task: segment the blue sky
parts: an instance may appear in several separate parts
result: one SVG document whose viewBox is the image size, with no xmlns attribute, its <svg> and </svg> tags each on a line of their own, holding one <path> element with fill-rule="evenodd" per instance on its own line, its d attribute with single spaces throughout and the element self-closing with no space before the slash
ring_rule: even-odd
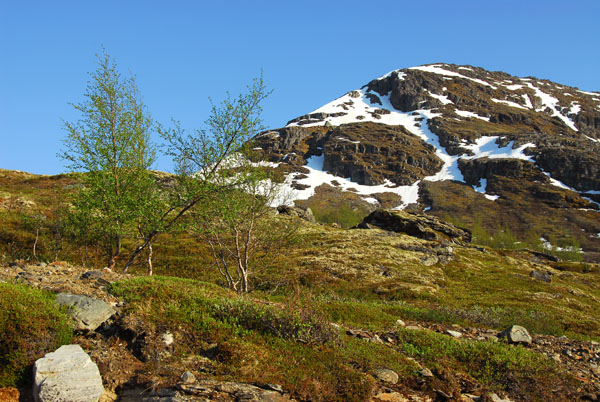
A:
<svg viewBox="0 0 600 402">
<path fill-rule="evenodd" d="M 154 118 L 165 124 L 175 117 L 187 129 L 201 128 L 209 110 L 208 96 L 221 101 L 226 91 L 239 94 L 263 69 L 265 82 L 274 92 L 265 103 L 263 117 L 267 127 L 276 128 L 391 70 L 435 62 L 468 64 L 521 76 L 536 76 L 589 91 L 600 91 L 600 33 L 597 22 L 600 11 L 600 2 L 596 0 L 571 1 L 410 1 L 181 1 L 0 1 L 0 168 L 23 170 L 40 174 L 54 174 L 66 171 L 64 164 L 56 155 L 61 149 L 64 136 L 61 120 L 73 121 L 80 118 L 67 103 L 82 101 L 89 72 L 96 69 L 95 55 L 103 47 L 114 57 L 121 72 L 135 74 L 145 102 Z M 171 165 L 166 158 L 160 158 L 155 168 L 168 171 Z"/>
</svg>

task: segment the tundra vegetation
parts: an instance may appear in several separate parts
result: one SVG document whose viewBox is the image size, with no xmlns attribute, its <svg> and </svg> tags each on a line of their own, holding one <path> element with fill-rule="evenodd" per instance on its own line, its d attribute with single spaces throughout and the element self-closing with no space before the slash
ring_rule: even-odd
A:
<svg viewBox="0 0 600 402">
<path fill-rule="evenodd" d="M 122 81 L 110 57 L 104 54 L 88 88 L 87 101 L 77 107 L 82 113 L 82 121 L 68 124 L 65 157 L 78 172 L 48 177 L 0 170 L 0 273 L 9 272 L 8 264 L 17 261 L 24 267 L 60 260 L 69 261 L 52 266 L 83 266 L 81 270 L 110 266 L 122 268 L 129 273 L 106 289 L 125 303 L 115 332 L 104 345 L 124 345 L 137 352 L 145 345 L 133 343 L 131 333 L 149 341 L 169 330 L 176 340 L 168 357 L 144 359 L 136 379 L 145 388 L 171 386 L 185 369 L 203 377 L 244 382 L 279 384 L 299 400 L 328 401 L 370 401 L 375 390 L 417 390 L 423 395 L 459 394 L 467 389 L 480 394 L 499 392 L 526 400 L 573 400 L 585 384 L 558 362 L 532 348 L 485 340 L 456 339 L 445 334 L 444 329 L 484 328 L 494 332 L 513 324 L 525 325 L 534 336 L 567 337 L 581 343 L 600 339 L 598 265 L 576 261 L 554 261 L 532 249 L 544 250 L 537 233 L 528 233 L 529 245 L 517 246 L 518 237 L 507 228 L 468 224 L 480 245 L 449 244 L 376 229 L 346 229 L 360 221 L 367 211 L 349 206 L 337 212 L 324 204 L 311 204 L 321 225 L 275 212 L 268 205 L 278 200 L 276 178 L 268 167 L 247 157 L 246 140 L 260 130 L 260 105 L 268 94 L 261 79 L 254 80 L 247 93 L 213 106 L 206 129 L 189 135 L 176 124 L 168 129 L 151 121 L 132 80 Z M 51 294 L 17 282 L 29 282 L 22 276 L 0 284 L 0 386 L 26 384 L 31 362 L 74 337 L 64 312 L 53 303 Z M 158 132 L 176 163 L 175 175 L 150 171 L 155 150 L 148 136 Z M 375 372 L 384 367 L 400 375 L 399 384 L 379 384 Z M 546 271 L 553 279 L 548 283 L 530 277 L 532 271 Z M 420 326 L 421 330 L 398 325 L 398 319 Z M 432 381 L 423 377 L 424 366 L 434 372 Z M 430 262 L 442 252 L 450 258 Z M 124 113 L 110 115 L 112 105 Z M 78 333 L 77 341 L 93 343 Z M 138 257 L 145 252 L 149 259 L 143 262 Z M 369 333 L 368 341 L 355 335 Z M 375 334 L 389 340 L 378 343 Z"/>
</svg>

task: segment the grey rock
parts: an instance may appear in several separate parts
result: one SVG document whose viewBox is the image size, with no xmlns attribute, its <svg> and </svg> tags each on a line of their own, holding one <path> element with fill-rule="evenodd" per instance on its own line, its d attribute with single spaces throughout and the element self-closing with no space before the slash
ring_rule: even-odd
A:
<svg viewBox="0 0 600 402">
<path fill-rule="evenodd" d="M 282 394 L 283 390 L 279 385 L 269 384 L 262 388 L 250 384 L 231 382 L 221 382 L 209 379 L 202 379 L 191 385 L 180 384 L 176 387 L 189 395 L 200 396 L 208 396 L 215 392 L 224 393 L 234 397 L 236 401 L 269 402 L 290 402 L 295 401 L 288 396 Z"/>
<path fill-rule="evenodd" d="M 423 368 L 420 372 L 422 376 L 428 378 L 432 378 L 434 376 L 430 369 L 426 368 Z"/>
<path fill-rule="evenodd" d="M 312 223 L 316 223 L 316 220 L 312 211 L 309 207 L 305 209 L 300 207 L 294 206 L 280 205 L 277 209 L 278 213 L 286 215 L 295 216 L 308 221 Z"/>
<path fill-rule="evenodd" d="M 516 325 L 512 325 L 511 327 L 499 333 L 497 337 L 507 339 L 509 343 L 518 344 L 532 344 L 532 338 L 528 332 L 524 327 Z"/>
<path fill-rule="evenodd" d="M 552 275 L 546 272 L 536 271 L 534 270 L 530 272 L 529 276 L 534 279 L 545 282 L 549 283 L 552 282 Z"/>
<path fill-rule="evenodd" d="M 395 384 L 397 383 L 399 379 L 399 375 L 395 372 L 394 371 L 389 369 L 382 368 L 380 369 L 376 369 L 374 372 L 376 378 L 384 382 Z"/>
<path fill-rule="evenodd" d="M 421 263 L 422 265 L 427 266 L 432 266 L 438 263 L 439 261 L 439 259 L 437 255 L 432 255 L 434 254 L 427 256 L 421 261 Z"/>
<path fill-rule="evenodd" d="M 265 387 L 268 389 L 279 392 L 279 393 L 283 393 L 284 391 L 281 385 L 268 383 L 269 384 L 265 384 Z"/>
<path fill-rule="evenodd" d="M 82 274 L 81 277 L 83 279 L 95 279 L 100 278 L 104 276 L 104 274 L 102 271 L 96 270 L 91 270 L 93 271 L 88 271 Z"/>
<path fill-rule="evenodd" d="M 44 358 L 38 359 L 34 366 L 34 380 L 33 395 L 36 402 L 68 402 L 72 401 L 83 402 L 96 402 L 104 392 L 101 376 L 97 366 L 83 350 L 79 345 L 66 345 L 61 347 L 54 352 L 46 354 Z"/>
<path fill-rule="evenodd" d="M 396 324 L 403 327 L 407 325 L 406 324 L 403 320 L 399 319 L 396 322 Z"/>
<path fill-rule="evenodd" d="M 145 389 L 137 388 L 129 389 L 122 392 L 119 397 L 119 402 L 185 402 L 191 400 L 182 395 L 178 391 L 171 389 L 164 389 L 160 391 L 149 391 Z"/>
<path fill-rule="evenodd" d="M 71 315 L 76 323 L 76 329 L 83 330 L 88 330 L 92 331 L 97 329 L 100 325 L 116 313 L 115 309 L 107 303 L 101 300 L 95 299 L 89 297 L 64 293 L 59 293 L 56 300 L 58 304 L 68 307 Z"/>
<path fill-rule="evenodd" d="M 452 330 L 446 330 L 446 334 L 447 334 L 455 338 L 461 338 L 463 334 L 460 332 Z"/>
<path fill-rule="evenodd" d="M 429 215 L 424 215 L 403 211 L 378 209 L 369 214 L 357 227 L 362 229 L 364 224 L 368 224 L 376 226 L 382 229 L 398 233 L 405 233 L 412 236 L 427 240 L 444 239 L 448 238 L 456 241 L 471 242 L 471 230 L 460 228 L 452 224 L 444 222 L 436 217 Z"/>
<path fill-rule="evenodd" d="M 490 393 L 492 394 L 489 394 L 490 399 L 494 402 L 513 402 L 508 398 L 503 399 L 496 394 L 494 393 Z"/>
<path fill-rule="evenodd" d="M 182 383 L 187 384 L 192 384 L 196 382 L 196 378 L 193 373 L 189 372 L 191 371 L 186 371 L 186 372 L 182 374 L 181 379 Z"/>
</svg>

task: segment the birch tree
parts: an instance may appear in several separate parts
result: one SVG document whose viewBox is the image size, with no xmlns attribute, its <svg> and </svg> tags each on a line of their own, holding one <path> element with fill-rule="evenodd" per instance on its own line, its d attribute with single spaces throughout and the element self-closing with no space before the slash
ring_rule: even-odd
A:
<svg viewBox="0 0 600 402">
<path fill-rule="evenodd" d="M 143 103 L 133 76 L 125 78 L 118 72 L 115 61 L 106 53 L 97 56 L 98 65 L 96 71 L 90 74 L 83 102 L 71 105 L 82 115 L 77 122 L 64 122 L 67 135 L 64 141 L 65 148 L 60 156 L 67 161 L 69 170 L 83 172 L 84 186 L 75 197 L 73 213 L 80 216 L 72 221 L 86 222 L 86 231 L 92 232 L 99 238 L 106 252 L 108 267 L 113 269 L 122 250 L 122 238 L 130 236 L 140 213 L 140 206 L 147 204 L 146 193 L 139 191 L 140 182 L 148 183 L 149 170 L 155 159 L 155 148 L 150 139 L 153 123 Z"/>
</svg>

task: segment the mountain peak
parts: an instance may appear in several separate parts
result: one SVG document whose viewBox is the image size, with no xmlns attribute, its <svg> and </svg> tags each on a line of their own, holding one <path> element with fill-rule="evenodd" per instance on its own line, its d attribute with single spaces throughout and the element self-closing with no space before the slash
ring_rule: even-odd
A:
<svg viewBox="0 0 600 402">
<path fill-rule="evenodd" d="M 556 208 L 568 209 L 572 220 L 583 211 L 594 211 L 589 219 L 596 222 L 600 199 L 600 94 L 530 77 L 521 78 L 502 72 L 491 72 L 478 67 L 436 63 L 393 71 L 370 81 L 359 89 L 355 89 L 311 112 L 291 120 L 283 128 L 262 133 L 255 138 L 255 148 L 272 162 L 278 163 L 278 168 L 286 177 L 284 182 L 296 203 L 310 204 L 323 197 L 351 199 L 353 204 L 368 203 L 367 209 L 382 207 L 446 213 L 454 212 L 456 208 L 441 200 L 441 188 L 454 192 L 453 196 L 482 210 L 494 209 L 505 214 L 525 203 L 531 207 L 530 212 L 556 213 Z M 585 227 L 577 226 L 576 230 L 583 230 L 600 251 L 600 224 L 586 221 Z M 514 219 L 497 216 L 500 221 Z M 518 228 L 527 226 L 521 221 Z"/>
</svg>

